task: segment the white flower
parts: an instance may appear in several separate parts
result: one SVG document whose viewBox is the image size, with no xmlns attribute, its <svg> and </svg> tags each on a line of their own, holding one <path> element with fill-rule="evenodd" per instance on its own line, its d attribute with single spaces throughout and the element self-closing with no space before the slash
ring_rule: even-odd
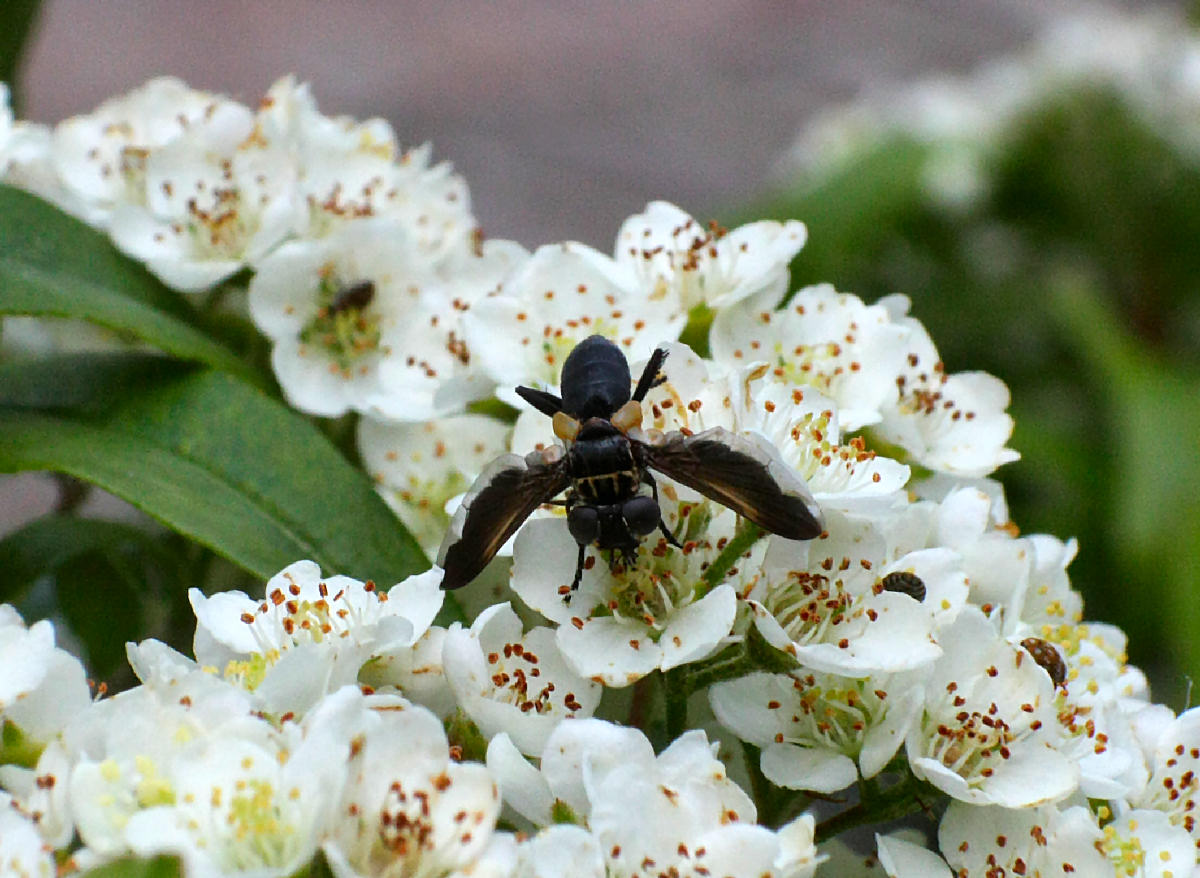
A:
<svg viewBox="0 0 1200 878">
<path fill-rule="evenodd" d="M 1002 640 L 979 609 L 969 605 L 939 636 L 944 655 L 920 677 L 925 689 L 925 714 L 906 740 L 908 760 L 914 773 L 960 801 L 976 804 L 996 804 L 1011 808 L 1025 808 L 1062 799 L 1074 790 L 1080 777 L 1077 765 L 1055 748 L 1057 729 L 1053 683 L 1025 650 Z"/>
<path fill-rule="evenodd" d="M 445 677 L 442 664 L 443 648 L 447 629 L 432 624 L 412 646 L 399 646 L 377 653 L 364 665 L 359 674 L 359 681 L 365 686 L 380 690 L 392 687 L 401 691 L 406 698 L 425 707 L 444 718 L 458 708 L 455 697 Z"/>
<path fill-rule="evenodd" d="M 362 666 L 374 656 L 400 647 L 411 647 L 430 625 L 445 597 L 438 587 L 442 571 L 435 569 L 410 577 L 386 592 L 343 575 L 322 578 L 316 563 L 299 560 L 268 581 L 263 600 L 254 600 L 240 592 L 225 592 L 207 596 L 194 588 L 189 594 L 198 622 L 194 646 L 198 661 L 253 692 L 255 698 L 269 714 L 302 713 L 325 694 L 355 681 Z"/>
<path fill-rule="evenodd" d="M 471 354 L 462 339 L 461 315 L 476 299 L 497 283 L 524 252 L 501 241 L 485 247 L 481 255 L 463 259 L 461 270 L 449 280 L 439 279 L 425 259 L 413 249 L 407 226 L 392 217 L 345 224 L 324 238 L 290 241 L 262 260 L 249 288 L 249 308 L 254 322 L 273 341 L 272 366 L 292 405 L 310 413 L 333 418 L 351 410 L 390 420 L 422 421 L 455 411 L 490 392 L 491 383 L 467 368 Z"/>
<path fill-rule="evenodd" d="M 578 830 L 548 832 L 543 850 L 553 837 L 586 874 L 596 871 L 595 846 L 604 860 L 602 874 L 625 876 L 644 874 L 771 876 L 802 878 L 812 875 L 819 859 L 813 846 L 813 821 L 809 815 L 798 818 L 777 831 L 754 825 L 756 814 L 752 800 L 729 778 L 702 730 L 685 733 L 657 756 L 641 732 L 595 719 L 560 723 L 548 740 L 537 770 L 525 760 L 505 734 L 497 735 L 488 748 L 488 768 L 499 780 L 505 802 L 536 825 L 569 822 L 588 827 L 591 840 Z M 557 875 L 557 866 L 533 874 Z"/>
<path fill-rule="evenodd" d="M 598 765 L 585 763 L 584 780 L 591 806 L 588 823 L 608 861 L 609 875 L 634 876 L 651 870 L 654 874 L 765 876 L 811 876 L 819 862 L 813 843 L 813 817 L 803 816 L 775 831 L 754 824 L 756 810 L 751 800 L 729 779 L 702 731 L 684 733 L 655 759 L 635 752 L 621 762 Z"/>
<path fill-rule="evenodd" d="M 720 309 L 757 293 L 780 299 L 789 279 L 788 264 L 806 242 L 807 230 L 803 224 L 795 220 L 786 222 L 760 221 L 728 231 L 712 223 L 705 227 L 675 205 L 660 200 L 649 203 L 643 213 L 629 217 L 620 227 L 612 260 L 578 244 L 567 245 L 595 260 L 623 289 L 639 291 L 646 297 L 658 297 L 667 292 L 688 310 L 701 304 Z"/>
<path fill-rule="evenodd" d="M 876 842 L 880 864 L 890 878 L 952 878 L 948 865 L 935 853 L 904 839 L 876 834 Z"/>
<path fill-rule="evenodd" d="M 446 163 L 431 166 L 429 145 L 402 153 L 389 123 L 377 118 L 361 122 L 347 117 L 332 118 L 321 115 L 308 85 L 286 76 L 274 83 L 264 98 L 256 117 L 256 137 L 292 155 L 299 169 L 298 188 L 307 208 L 307 220 L 299 231 L 302 237 L 321 237 L 337 230 L 342 224 L 370 217 L 390 217 L 400 224 L 421 255 L 432 265 L 469 248 L 477 232 L 466 184 Z"/>
<path fill-rule="evenodd" d="M 801 289 L 783 310 L 774 310 L 778 301 L 764 296 L 747 300 L 717 314 L 710 339 L 715 359 L 728 364 L 766 362 L 775 377 L 786 384 L 811 386 L 836 401 L 842 429 L 851 430 L 873 425 L 884 439 L 905 449 L 916 462 L 931 469 L 967 476 L 982 476 L 1018 456 L 1004 446 L 1012 431 L 1012 419 L 1005 412 L 1009 399 L 1004 382 L 983 373 L 963 373 L 947 376 L 924 326 L 907 315 L 908 299 L 892 295 L 869 307 L 853 295 L 836 293 L 828 284 Z"/>
<path fill-rule="evenodd" d="M 486 760 L 488 769 L 499 785 L 504 804 L 537 827 L 556 822 L 578 822 L 586 819 L 590 812 L 590 804 L 585 784 L 585 772 L 598 766 L 630 760 L 654 759 L 653 748 L 640 730 L 590 718 L 558 724 L 547 740 L 537 768 L 530 764 L 505 732 L 498 733 L 489 743 Z"/>
<path fill-rule="evenodd" d="M 53 848 L 43 840 L 35 823 L 18 809 L 15 802 L 5 792 L 0 792 L 0 867 L 5 875 L 15 878 L 53 878 L 57 874 Z"/>
<path fill-rule="evenodd" d="M 18 612 L 7 604 L 0 604 L 0 668 L 5 669 L 0 676 L 0 723 L 12 723 L 29 741 L 45 743 L 59 733 L 67 723 L 90 705 L 91 698 L 84 669 L 78 659 L 56 646 L 53 624 L 44 619 L 27 628 Z"/>
<path fill-rule="evenodd" d="M 758 629 L 770 644 L 792 655 L 804 666 L 829 673 L 860 677 L 912 669 L 932 662 L 942 653 L 934 638 L 934 616 L 920 600 L 898 588 L 890 590 L 887 575 L 895 565 L 901 571 L 914 572 L 928 588 L 936 586 L 939 592 L 932 602 L 936 606 L 944 596 L 958 594 L 957 601 L 962 602 L 962 574 L 935 556 L 916 553 L 888 566 L 885 536 L 874 520 L 828 510 L 825 532 L 813 541 L 797 542 L 771 537 L 758 580 L 748 595 Z"/>
<path fill-rule="evenodd" d="M 569 824 L 555 824 L 544 829 L 520 845 L 518 849 L 519 862 L 515 878 L 606 878 L 605 861 L 596 838 L 584 828 Z"/>
<path fill-rule="evenodd" d="M 933 470 L 971 477 L 987 475 L 1003 464 L 1020 458 L 1016 452 L 1005 447 L 1013 428 L 1013 419 L 1005 412 L 1010 400 L 1008 388 L 1000 379 L 982 372 L 967 372 L 947 375 L 932 340 L 921 323 L 908 315 L 909 300 L 901 294 L 884 297 L 879 304 L 888 310 L 893 322 L 909 330 L 905 345 L 904 366 L 894 378 L 900 395 L 882 409 L 883 419 L 877 428 L 883 438 L 904 448 L 919 463 Z"/>
<path fill-rule="evenodd" d="M 1166 723 L 1144 724 L 1140 730 L 1146 739 L 1144 743 L 1151 759 L 1151 777 L 1144 790 L 1132 798 L 1132 805 L 1143 810 L 1156 810 L 1165 813 L 1173 826 L 1180 827 L 1190 835 L 1196 847 L 1200 848 L 1200 823 L 1197 813 L 1200 802 L 1200 708 L 1192 708 Z"/>
<path fill-rule="evenodd" d="M 789 674 L 758 673 L 716 684 L 708 690 L 711 706 L 721 724 L 761 750 L 761 770 L 776 785 L 828 794 L 837 792 L 856 782 L 860 776 L 870 778 L 878 774 L 895 755 L 922 706 L 922 694 L 914 681 L 897 679 L 895 687 L 887 677 L 855 679 L 800 670 Z"/>
<path fill-rule="evenodd" d="M 952 801 L 940 825 L 938 836 L 940 849 L 953 868 L 965 875 L 1056 875 L 1069 874 L 1099 878 L 1114 875 L 1113 869 L 1101 849 L 1102 833 L 1088 809 L 1076 806 L 1061 811 L 1051 806 L 1017 808 L 969 806 L 960 801 Z"/>
<path fill-rule="evenodd" d="M 466 414 L 416 423 L 390 424 L 363 417 L 358 423 L 357 443 L 364 467 L 380 494 L 399 517 L 409 531 L 430 555 L 436 552 L 451 521 L 446 509 L 448 502 L 466 491 L 491 460 L 508 450 L 511 427 L 498 420 L 480 415 Z"/>
<path fill-rule="evenodd" d="M 484 610 L 467 630 L 457 625 L 448 630 L 443 649 L 443 670 L 461 708 L 477 724 L 486 739 L 504 731 L 525 755 L 541 754 L 549 735 L 561 720 L 591 716 L 598 704 L 603 690 L 600 684 L 579 676 L 566 665 L 556 645 L 553 628 L 537 627 L 523 634 L 521 621 L 507 602 Z"/>
<path fill-rule="evenodd" d="M 710 339 L 714 360 L 730 365 L 766 362 L 776 379 L 790 385 L 811 387 L 835 401 L 841 428 L 851 432 L 881 421 L 883 411 L 898 395 L 894 378 L 901 372 L 909 331 L 898 325 L 883 305 L 865 305 L 857 296 L 837 292 L 827 284 L 800 289 L 783 310 L 776 311 L 780 296 L 762 295 L 717 312 Z"/>
<path fill-rule="evenodd" d="M 540 248 L 505 281 L 498 292 L 477 302 L 466 314 L 464 326 L 467 345 L 480 368 L 498 384 L 497 395 L 505 401 L 523 407 L 514 386 L 556 387 L 563 361 L 580 340 L 597 333 L 617 343 L 630 361 L 647 358 L 660 342 L 676 338 L 686 322 L 686 312 L 676 297 L 667 291 L 651 296 L 619 287 L 595 261 L 564 245 L 548 245 Z"/>
<path fill-rule="evenodd" d="M 727 582 L 708 589 L 703 581 L 703 571 L 732 534 L 733 514 L 727 512 L 709 524 L 701 506 L 691 517 L 701 535 L 684 539 L 684 549 L 673 549 L 660 537 L 656 546 L 647 538 L 633 567 L 614 572 L 593 555 L 587 560 L 578 591 L 569 591 L 580 549 L 561 519 L 533 519 L 518 534 L 515 546 L 512 588 L 525 603 L 558 625 L 555 642 L 573 671 L 611 686 L 627 686 L 656 669 L 664 670 L 709 656 L 731 632 L 737 609 L 737 593 Z M 678 530 L 682 520 L 677 503 L 664 503 L 664 518 L 669 529 Z"/>
<path fill-rule="evenodd" d="M 262 877 L 292 875 L 312 859 L 333 816 L 339 792 L 345 785 L 350 741 L 338 714 L 345 702 L 361 697 L 352 687 L 332 696 L 299 727 L 288 724 L 278 733 L 264 722 L 256 727 L 228 725 L 220 733 L 194 741 L 175 763 L 169 781 L 170 798 L 131 814 L 124 831 L 131 849 L 141 856 L 170 852 L 182 856 L 190 876 L 216 876 L 245 873 Z"/>
<path fill-rule="evenodd" d="M 251 714 L 255 705 L 248 694 L 155 640 L 127 647 L 131 663 L 144 684 L 95 703 L 67 728 L 59 755 L 47 748 L 37 769 L 39 776 L 53 775 L 51 783 L 38 783 L 39 788 L 69 796 L 70 813 L 85 844 L 95 856 L 106 858 L 128 852 L 132 843 L 128 835 L 130 818 L 141 810 L 177 801 L 177 772 L 208 739 L 253 741 L 267 747 L 275 734 L 267 722 Z"/>
<path fill-rule="evenodd" d="M 822 507 L 830 504 L 842 508 L 863 506 L 863 500 L 888 505 L 908 480 L 910 468 L 867 450 L 861 438 L 840 445 L 839 417 L 834 401 L 811 388 L 802 388 L 779 380 L 765 363 L 728 366 L 698 358 L 685 344 L 674 342 L 661 345 L 669 353 L 662 369 L 668 380 L 648 393 L 643 406 L 646 419 L 644 426 L 662 431 L 687 430 L 696 433 L 718 425 L 739 434 L 756 434 L 764 437 L 780 459 L 799 474 Z"/>
<path fill-rule="evenodd" d="M 105 225 L 116 208 L 122 205 L 145 206 L 152 196 L 147 190 L 147 167 L 153 153 L 195 131 L 239 139 L 250 131 L 251 110 L 229 99 L 193 89 L 178 79 L 160 76 L 124 95 L 106 101 L 91 113 L 66 119 L 54 128 L 52 150 L 53 168 L 62 185 L 81 207 L 80 217 L 93 224 Z"/>
<path fill-rule="evenodd" d="M 115 244 L 129 255 L 145 262 L 148 268 L 170 286 L 185 292 L 203 291 L 247 266 L 258 262 L 295 230 L 299 219 L 294 164 L 284 152 L 253 139 L 253 119 L 248 114 L 223 125 L 190 129 L 146 157 L 144 168 L 144 201 L 124 201 L 114 209 L 107 228 Z"/>
<path fill-rule="evenodd" d="M 781 458 L 799 473 L 822 508 L 875 509 L 893 507 L 910 474 L 909 467 L 867 449 L 861 437 L 842 444 L 838 411 L 833 401 L 811 388 L 802 389 L 764 376 L 770 374 L 764 364 L 730 376 L 731 390 L 741 389 L 743 393 L 735 393 L 732 412 L 737 430 L 760 433 L 778 450 Z"/>
<path fill-rule="evenodd" d="M 996 521 L 994 499 L 978 487 L 966 486 L 948 492 L 935 510 L 927 537 L 929 544 L 953 549 L 960 557 L 970 583 L 970 600 L 990 615 L 996 615 L 1003 623 L 1004 633 L 1015 633 L 1017 622 L 1008 623 L 1017 612 L 1030 581 L 1032 561 L 1031 546 L 1028 541 L 1015 538 L 1011 529 Z"/>
<path fill-rule="evenodd" d="M 346 789 L 331 788 L 335 818 L 324 850 L 337 877 L 374 876 L 401 878 L 467 873 L 488 848 L 500 807 L 499 790 L 482 765 L 454 763 L 442 725 L 431 712 L 393 697 L 364 697 L 352 690 L 344 690 L 349 710 L 339 721 L 344 727 L 340 734 L 353 743 Z"/>
</svg>

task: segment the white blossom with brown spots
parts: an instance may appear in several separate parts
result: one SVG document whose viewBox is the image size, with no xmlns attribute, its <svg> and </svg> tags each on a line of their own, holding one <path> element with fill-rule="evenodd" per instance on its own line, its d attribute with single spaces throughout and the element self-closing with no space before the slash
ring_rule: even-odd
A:
<svg viewBox="0 0 1200 878">
<path fill-rule="evenodd" d="M 820 860 L 813 843 L 814 818 L 804 814 L 775 831 L 756 824 L 754 803 L 727 777 L 724 765 L 715 758 L 715 744 L 710 744 L 703 731 L 693 730 L 677 739 L 654 759 L 636 751 L 621 761 L 589 766 L 583 776 L 591 806 L 588 823 L 604 854 L 609 875 L 705 878 L 709 875 L 784 878 L 806 878 L 813 875 Z"/>
<path fill-rule="evenodd" d="M 22 811 L 8 794 L 0 791 L 0 869 L 14 878 L 54 878 L 57 873 L 54 855 L 54 848 L 43 839 L 34 821 Z"/>
<path fill-rule="evenodd" d="M 456 623 L 447 633 L 443 649 L 443 670 L 461 708 L 488 739 L 503 731 L 525 755 L 540 755 L 551 733 L 560 721 L 590 717 L 598 705 L 604 687 L 575 673 L 566 664 L 557 647 L 553 629 L 539 626 L 523 633 L 521 621 L 507 602 L 483 610 L 468 629 Z"/>
<path fill-rule="evenodd" d="M 944 655 L 920 676 L 924 691 L 924 713 L 905 741 L 909 765 L 915 774 L 960 801 L 975 805 L 997 804 L 1011 809 L 1061 801 L 1079 786 L 1079 765 L 1057 748 L 1059 737 L 1053 682 L 1027 651 L 1004 640 L 978 608 L 967 605 L 952 624 L 938 634 Z"/>
<path fill-rule="evenodd" d="M 106 229 L 120 250 L 141 261 L 168 286 L 187 293 L 206 290 L 244 268 L 256 264 L 297 229 L 301 215 L 295 183 L 298 169 L 284 149 L 253 139 L 253 118 L 248 115 L 235 118 L 220 126 L 190 127 L 172 141 L 147 153 L 142 171 L 143 198 L 122 200 L 113 210 Z"/>
<path fill-rule="evenodd" d="M 1191 837 L 1194 855 L 1200 860 L 1200 708 L 1191 708 L 1173 719 L 1167 709 L 1156 705 L 1146 711 L 1147 716 L 1135 725 L 1139 739 L 1147 755 L 1151 774 L 1145 788 L 1131 796 L 1129 802 L 1135 809 L 1160 811 L 1166 815 L 1172 826 L 1179 827 Z"/>
<path fill-rule="evenodd" d="M 761 750 L 760 767 L 767 779 L 779 786 L 833 795 L 855 783 L 859 777 L 870 778 L 880 773 L 900 748 L 922 705 L 922 693 L 914 680 L 883 675 L 858 679 L 800 669 L 789 674 L 756 673 L 738 679 L 720 682 L 709 689 L 709 701 L 720 724 Z"/>
<path fill-rule="evenodd" d="M 126 205 L 145 206 L 156 197 L 147 188 L 150 157 L 178 140 L 198 132 L 235 144 L 248 134 L 253 124 L 250 109 L 228 98 L 194 89 L 174 77 L 157 77 L 121 96 L 106 101 L 90 113 L 65 119 L 54 127 L 50 152 L 52 169 L 75 209 L 69 211 L 95 226 L 106 227 L 116 208 Z"/>
<path fill-rule="evenodd" d="M 443 279 L 413 247 L 406 226 L 392 217 L 346 224 L 324 238 L 295 240 L 280 247 L 261 262 L 249 288 L 250 316 L 273 343 L 272 366 L 291 405 L 309 413 L 332 418 L 352 410 L 388 421 L 419 422 L 461 411 L 468 402 L 488 395 L 493 385 L 471 365 L 471 353 L 463 341 L 462 314 L 524 258 L 524 250 L 507 242 L 488 242 L 477 256 L 464 257 L 455 274 Z"/>
<path fill-rule="evenodd" d="M 483 415 L 465 414 L 413 423 L 390 423 L 368 418 L 361 419 L 358 426 L 357 445 L 365 469 L 380 494 L 430 556 L 436 553 L 452 518 L 447 505 L 467 490 L 482 471 L 493 459 L 509 450 L 509 438 L 512 428 L 500 421 Z"/>
<path fill-rule="evenodd" d="M 813 541 L 799 542 L 772 537 L 753 586 L 741 595 L 751 607 L 758 630 L 771 645 L 791 655 L 804 667 L 829 673 L 860 677 L 915 669 L 930 664 L 942 654 L 935 635 L 935 621 L 940 617 L 913 595 L 888 588 L 885 579 L 892 568 L 913 571 L 937 593 L 931 606 L 947 603 L 952 618 L 967 596 L 962 574 L 955 563 L 937 553 L 912 553 L 889 566 L 885 533 L 874 518 L 826 510 L 826 531 Z"/>
<path fill-rule="evenodd" d="M 194 648 L 199 662 L 251 692 L 264 710 L 274 715 L 301 714 L 327 693 L 354 682 L 364 664 L 375 656 L 395 649 L 412 647 L 431 624 L 445 596 L 438 587 L 442 572 L 436 568 L 412 576 L 387 590 L 344 576 L 322 577 L 316 563 L 299 560 L 268 580 L 263 598 L 255 600 L 240 592 L 221 592 L 208 597 L 195 588 L 188 593 L 198 621 Z"/>
<path fill-rule="evenodd" d="M 903 363 L 900 371 L 892 376 L 899 394 L 882 407 L 883 418 L 877 428 L 884 439 L 901 447 L 911 455 L 914 461 L 930 469 L 970 478 L 988 475 L 1003 464 L 1017 460 L 1020 454 L 1005 446 L 1013 431 L 1013 420 L 1006 410 L 1010 401 L 1008 387 L 999 379 L 982 371 L 947 374 L 931 338 L 921 322 L 908 315 L 909 300 L 900 294 L 883 298 L 878 305 L 887 309 L 893 323 L 907 330 Z"/>
<path fill-rule="evenodd" d="M 783 309 L 777 310 L 779 296 L 759 295 L 717 312 L 710 337 L 714 360 L 731 366 L 765 363 L 774 379 L 792 387 L 812 388 L 835 401 L 842 430 L 854 431 L 882 420 L 884 410 L 897 396 L 896 378 L 903 366 L 908 330 L 896 324 L 882 305 L 866 305 L 855 295 L 836 292 L 831 285 L 825 284 L 800 289 Z"/>
<path fill-rule="evenodd" d="M 785 292 L 789 278 L 788 265 L 807 240 L 807 229 L 801 221 L 758 221 L 728 231 L 714 222 L 702 224 L 674 204 L 663 201 L 650 202 L 642 213 L 629 217 L 619 229 L 612 259 L 577 244 L 566 245 L 596 262 L 621 288 L 640 291 L 645 297 L 658 297 L 668 292 L 688 309 L 703 305 L 720 310 L 752 295 L 773 296 L 776 302 Z"/>
<path fill-rule="evenodd" d="M 540 247 L 495 292 L 475 303 L 465 317 L 465 340 L 480 368 L 497 384 L 497 397 L 523 409 L 526 404 L 514 393 L 517 385 L 557 389 L 562 364 L 576 344 L 592 334 L 600 334 L 617 344 L 630 362 L 646 359 L 661 342 L 676 339 L 686 323 L 686 310 L 674 292 L 666 290 L 647 296 L 642 290 L 622 288 L 592 259 L 584 257 L 577 249 L 558 244 Z"/>
<path fill-rule="evenodd" d="M 538 828 L 556 824 L 576 824 L 568 832 L 559 827 L 532 841 L 543 850 L 553 839 L 569 847 L 574 856 L 555 856 L 547 862 L 548 870 L 519 873 L 558 876 L 553 864 L 578 866 L 582 873 L 616 876 L 726 876 L 808 878 L 820 860 L 813 845 L 813 818 L 804 814 L 775 831 L 756 825 L 756 806 L 730 778 L 703 730 L 688 731 L 657 755 L 641 731 L 593 719 L 560 723 L 547 742 L 537 769 L 521 755 L 506 734 L 495 737 L 488 748 L 488 768 L 500 783 L 505 803 Z"/>
<path fill-rule="evenodd" d="M 474 874 L 474 868 L 483 865 L 478 875 L 487 876 L 497 873 L 477 861 L 486 855 L 502 858 L 505 851 L 490 847 L 500 807 L 499 788 L 482 764 L 454 762 L 441 722 L 431 712 L 395 697 L 364 697 L 350 689 L 349 709 L 336 719 L 339 736 L 350 744 L 347 785 L 326 791 L 335 806 L 324 836 L 326 856 L 337 878 L 431 878 L 459 874 Z"/>
<path fill-rule="evenodd" d="M 402 225 L 422 256 L 434 264 L 472 247 L 478 225 L 471 211 L 470 196 L 466 182 L 446 163 L 431 164 L 431 148 L 427 145 L 407 150 L 400 146 L 390 125 L 379 117 L 361 121 L 348 117 L 328 117 L 320 113 L 309 85 L 289 76 L 276 81 L 264 96 L 257 111 L 255 138 L 288 151 L 299 169 L 297 186 L 306 216 L 297 233 L 304 238 L 321 237 L 337 229 L 341 224 L 371 217 L 390 217 Z"/>
</svg>

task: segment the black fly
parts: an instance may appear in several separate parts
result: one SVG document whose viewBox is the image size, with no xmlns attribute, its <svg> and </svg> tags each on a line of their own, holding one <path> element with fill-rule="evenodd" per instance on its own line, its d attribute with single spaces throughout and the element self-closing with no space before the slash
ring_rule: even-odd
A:
<svg viewBox="0 0 1200 878">
<path fill-rule="evenodd" d="M 630 368 L 620 348 L 600 335 L 593 335 L 577 345 L 563 364 L 560 396 L 528 387 L 518 387 L 516 392 L 536 409 L 553 418 L 555 434 L 566 444 L 525 455 L 507 454 L 490 463 L 468 492 L 442 544 L 437 563 L 445 569 L 442 588 L 455 589 L 470 583 L 536 507 L 564 492 L 568 529 L 580 548 L 571 591 L 581 582 L 587 546 L 592 544 L 631 565 L 641 538 L 659 529 L 670 544 L 680 545 L 663 521 L 651 468 L 728 507 L 763 529 L 792 540 L 814 539 L 823 529 L 819 510 L 805 484 L 770 446 L 717 427 L 690 436 L 678 431 L 655 437 L 641 431 L 641 404 L 649 390 L 667 380 L 660 370 L 668 352 L 660 347 L 651 356 L 631 396 Z"/>
</svg>

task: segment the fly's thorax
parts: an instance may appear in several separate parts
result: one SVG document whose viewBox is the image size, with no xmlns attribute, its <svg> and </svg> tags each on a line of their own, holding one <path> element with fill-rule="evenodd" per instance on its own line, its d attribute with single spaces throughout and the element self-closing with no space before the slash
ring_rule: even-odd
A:
<svg viewBox="0 0 1200 878">
<path fill-rule="evenodd" d="M 618 346 L 600 335 L 594 335 L 581 342 L 574 348 L 564 364 L 561 377 L 561 392 L 564 411 L 578 419 L 598 417 L 607 418 L 629 400 L 631 389 L 631 376 L 626 358 Z"/>
</svg>

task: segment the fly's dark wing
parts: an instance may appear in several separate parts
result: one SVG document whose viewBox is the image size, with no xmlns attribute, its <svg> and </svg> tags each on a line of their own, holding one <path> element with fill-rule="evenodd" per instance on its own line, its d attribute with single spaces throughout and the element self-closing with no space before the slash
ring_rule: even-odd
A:
<svg viewBox="0 0 1200 878">
<path fill-rule="evenodd" d="M 478 478 L 464 499 L 453 519 L 439 551 L 438 564 L 445 570 L 441 588 L 456 589 L 473 580 L 530 514 L 541 504 L 564 490 L 570 481 L 565 458 L 550 462 L 538 451 L 524 457 L 514 454 L 503 455 L 491 463 Z"/>
<path fill-rule="evenodd" d="M 675 480 L 726 506 L 766 530 L 789 539 L 812 539 L 821 533 L 823 526 L 820 510 L 804 482 L 769 443 L 751 436 L 739 435 L 718 427 L 690 436 L 676 432 L 668 434 L 658 443 L 641 445 L 648 465 Z"/>
</svg>

